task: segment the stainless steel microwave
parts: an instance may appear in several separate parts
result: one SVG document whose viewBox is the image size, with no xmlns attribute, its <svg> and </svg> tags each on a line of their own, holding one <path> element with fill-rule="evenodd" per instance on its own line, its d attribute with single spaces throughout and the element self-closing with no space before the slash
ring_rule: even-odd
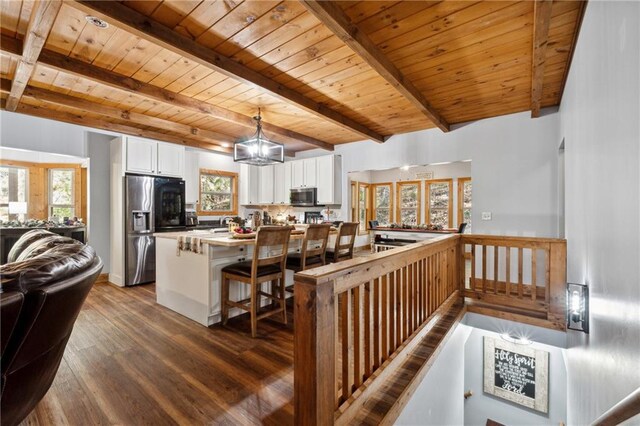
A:
<svg viewBox="0 0 640 426">
<path fill-rule="evenodd" d="M 317 188 L 297 188 L 295 189 L 291 189 L 290 196 L 290 204 L 295 207 L 303 207 L 316 206 L 317 198 Z"/>
</svg>

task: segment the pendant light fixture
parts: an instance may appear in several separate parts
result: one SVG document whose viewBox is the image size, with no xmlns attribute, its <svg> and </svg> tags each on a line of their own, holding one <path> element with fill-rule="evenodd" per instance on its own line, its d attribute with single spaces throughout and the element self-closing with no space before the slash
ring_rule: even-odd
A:
<svg viewBox="0 0 640 426">
<path fill-rule="evenodd" d="M 261 122 L 260 108 L 258 111 L 258 115 L 253 118 L 257 121 L 256 132 L 249 138 L 245 140 L 240 140 L 234 143 L 234 161 L 236 162 L 259 166 L 269 165 L 284 162 L 284 145 L 279 143 L 273 142 L 268 139 L 263 132 Z"/>
</svg>

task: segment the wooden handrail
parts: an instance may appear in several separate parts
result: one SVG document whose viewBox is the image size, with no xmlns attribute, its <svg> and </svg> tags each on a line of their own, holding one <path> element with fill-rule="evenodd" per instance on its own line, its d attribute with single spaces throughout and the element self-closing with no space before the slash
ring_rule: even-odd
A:
<svg viewBox="0 0 640 426">
<path fill-rule="evenodd" d="M 303 271 L 295 275 L 294 300 L 294 391 L 295 423 L 303 425 L 351 424 L 367 399 L 378 390 L 422 340 L 439 317 L 457 302 L 466 297 L 468 310 L 532 324 L 561 329 L 565 328 L 566 268 L 566 241 L 561 239 L 452 234 L 346 261 Z"/>
<path fill-rule="evenodd" d="M 421 340 L 445 310 L 459 299 L 459 234 L 440 237 L 393 250 L 301 272 L 295 275 L 294 302 L 295 333 L 294 338 L 294 400 L 295 424 L 346 424 L 351 422 L 368 396 L 379 390 L 386 377 L 396 369 Z"/>
<path fill-rule="evenodd" d="M 614 426 L 619 424 L 640 414 L 640 387 L 639 387 L 600 416 L 591 424 L 594 426 Z"/>
</svg>

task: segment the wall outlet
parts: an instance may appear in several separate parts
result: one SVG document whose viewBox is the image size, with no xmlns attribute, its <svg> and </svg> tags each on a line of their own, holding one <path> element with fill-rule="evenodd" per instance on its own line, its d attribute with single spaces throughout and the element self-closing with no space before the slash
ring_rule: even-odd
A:
<svg viewBox="0 0 640 426">
<path fill-rule="evenodd" d="M 490 212 L 482 212 L 482 220 L 487 221 L 493 220 L 492 219 L 492 213 Z"/>
</svg>

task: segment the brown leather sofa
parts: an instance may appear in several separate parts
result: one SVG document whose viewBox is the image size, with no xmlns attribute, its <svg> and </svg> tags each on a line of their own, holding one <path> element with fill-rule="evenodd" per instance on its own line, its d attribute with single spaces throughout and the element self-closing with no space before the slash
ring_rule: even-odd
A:
<svg viewBox="0 0 640 426">
<path fill-rule="evenodd" d="M 0 311 L 1 355 L 0 359 L 1 377 L 0 414 L 3 426 L 11 426 L 20 423 L 46 394 L 54 379 L 76 319 L 87 296 L 103 267 L 102 262 L 91 247 L 70 239 L 41 230 L 35 230 L 24 234 L 9 253 L 9 263 L 0 266 Z"/>
</svg>

